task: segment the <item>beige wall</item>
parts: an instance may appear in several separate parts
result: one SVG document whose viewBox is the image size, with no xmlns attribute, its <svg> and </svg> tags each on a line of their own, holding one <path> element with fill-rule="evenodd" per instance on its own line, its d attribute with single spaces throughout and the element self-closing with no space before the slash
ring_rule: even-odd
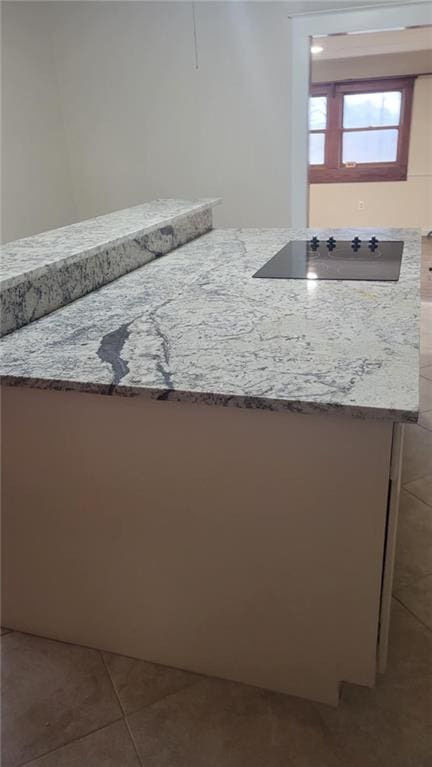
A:
<svg viewBox="0 0 432 767">
<path fill-rule="evenodd" d="M 1 128 L 2 190 L 2 238 L 4 242 L 75 221 L 75 210 L 58 86 L 55 70 L 46 5 L 37 3 L 3 2 L 2 7 L 2 124 Z"/>
<path fill-rule="evenodd" d="M 222 195 L 224 203 L 214 214 L 218 226 L 289 226 L 289 140 L 291 123 L 289 93 L 290 23 L 285 3 L 195 3 L 198 67 L 195 58 L 191 3 L 117 2 L 4 2 L 3 6 L 2 161 L 2 236 L 5 241 L 161 196 Z M 426 124 L 430 123 L 431 79 L 417 82 L 409 181 L 389 184 L 371 184 L 359 185 L 322 185 L 311 189 L 311 224 L 414 224 L 431 228 L 431 160 Z M 356 211 L 359 198 L 365 200 L 365 212 Z M 386 55 L 385 66 L 395 66 Z"/>
<path fill-rule="evenodd" d="M 188 2 L 52 2 L 57 66 L 65 112 L 74 188 L 80 217 L 93 215 L 160 196 L 222 196 L 224 203 L 214 214 L 217 225 L 287 225 L 289 221 L 289 142 L 290 120 L 289 87 L 290 49 L 290 21 L 284 3 L 195 3 L 198 67 L 195 58 L 192 4 Z"/>
<path fill-rule="evenodd" d="M 289 100 L 290 18 L 284 2 L 195 3 L 198 67 L 195 56 L 192 2 L 89 2 L 6 2 L 3 26 L 4 49 L 3 200 L 4 241 L 162 196 L 223 196 L 224 204 L 215 214 L 217 225 L 289 225 L 289 182 L 289 150 L 290 106 Z"/>
<path fill-rule="evenodd" d="M 409 226 L 420 227 L 426 232 L 432 229 L 432 76 L 417 77 L 415 84 L 407 181 L 396 182 L 351 183 L 335 184 L 315 184 L 310 186 L 310 227 L 333 226 Z M 400 66 L 396 66 L 395 55 L 379 57 L 365 57 L 360 60 L 349 60 L 327 61 L 315 66 L 314 81 L 398 74 L 417 71 L 413 68 L 417 63 L 418 71 L 431 60 L 431 52 L 422 52 L 419 56 L 415 54 L 400 54 Z M 359 201 L 364 201 L 364 210 L 358 210 Z M 375 62 L 375 67 L 370 60 L 379 58 L 381 63 Z"/>
<path fill-rule="evenodd" d="M 402 74 L 423 74 L 432 71 L 432 50 L 419 50 L 407 52 L 389 53 L 381 55 L 371 55 L 353 58 L 321 60 L 317 57 L 312 62 L 312 82 L 316 83 L 359 78 L 393 76 L 398 76 Z"/>
</svg>

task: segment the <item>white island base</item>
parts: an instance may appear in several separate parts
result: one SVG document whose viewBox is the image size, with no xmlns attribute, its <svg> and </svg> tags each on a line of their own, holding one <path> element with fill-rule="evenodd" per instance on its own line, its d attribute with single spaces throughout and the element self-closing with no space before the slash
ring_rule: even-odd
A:
<svg viewBox="0 0 432 767">
<path fill-rule="evenodd" d="M 400 459 L 400 427 L 387 420 L 351 418 L 341 414 L 309 415 L 69 392 L 4 387 L 3 398 L 3 623 L 11 628 L 335 704 L 341 681 L 373 686 L 380 654 L 381 669 L 385 664 Z"/>
</svg>

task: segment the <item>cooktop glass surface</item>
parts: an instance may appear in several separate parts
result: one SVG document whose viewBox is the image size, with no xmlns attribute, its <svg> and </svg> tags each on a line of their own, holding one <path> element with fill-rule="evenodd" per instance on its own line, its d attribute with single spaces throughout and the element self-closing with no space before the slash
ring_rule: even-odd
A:
<svg viewBox="0 0 432 767">
<path fill-rule="evenodd" d="M 362 241 L 356 237 L 351 241 L 339 241 L 332 238 L 320 242 L 317 237 L 309 241 L 290 241 L 252 276 L 261 278 L 294 279 L 397 281 L 399 278 L 404 241 L 380 241 L 376 238 Z"/>
</svg>

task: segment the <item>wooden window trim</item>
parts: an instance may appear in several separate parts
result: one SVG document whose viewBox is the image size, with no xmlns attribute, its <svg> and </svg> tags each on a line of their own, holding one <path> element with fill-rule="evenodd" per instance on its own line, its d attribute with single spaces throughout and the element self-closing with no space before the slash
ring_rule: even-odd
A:
<svg viewBox="0 0 432 767">
<path fill-rule="evenodd" d="M 327 95 L 327 130 L 313 130 L 308 133 L 325 133 L 325 165 L 309 165 L 309 183 L 330 183 L 384 181 L 404 181 L 407 177 L 409 144 L 414 83 L 415 77 L 394 77 L 315 84 L 311 86 L 311 96 Z M 343 106 L 343 96 L 352 93 L 382 92 L 388 90 L 400 90 L 402 94 L 400 121 L 398 126 L 379 126 L 371 128 L 344 129 L 350 132 L 361 130 L 380 130 L 395 128 L 399 130 L 397 157 L 395 162 L 361 164 L 354 167 L 347 167 L 342 164 Z"/>
</svg>

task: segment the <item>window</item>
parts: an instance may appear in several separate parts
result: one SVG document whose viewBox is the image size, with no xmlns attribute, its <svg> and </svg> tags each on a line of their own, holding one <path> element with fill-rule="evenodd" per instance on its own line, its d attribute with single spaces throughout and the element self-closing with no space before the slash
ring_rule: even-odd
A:
<svg viewBox="0 0 432 767">
<path fill-rule="evenodd" d="M 321 84 L 312 85 L 309 103 L 309 176 L 312 183 L 405 180 L 407 176 L 408 150 L 414 77 Z"/>
</svg>

